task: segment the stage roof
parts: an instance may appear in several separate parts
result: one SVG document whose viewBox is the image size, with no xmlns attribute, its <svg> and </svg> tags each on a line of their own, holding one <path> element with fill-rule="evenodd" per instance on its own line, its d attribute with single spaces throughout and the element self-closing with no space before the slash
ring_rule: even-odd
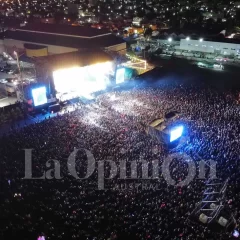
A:
<svg viewBox="0 0 240 240">
<path fill-rule="evenodd" d="M 47 47 L 43 45 L 31 44 L 25 43 L 24 46 L 24 48 L 29 49 L 36 50 L 45 48 Z"/>
<path fill-rule="evenodd" d="M 106 53 L 102 51 L 86 51 L 82 52 L 76 51 L 77 52 L 73 52 L 61 54 L 51 55 L 44 57 L 39 57 L 35 59 L 36 63 L 47 63 L 52 70 L 55 70 L 78 66 L 82 67 L 95 64 L 104 62 L 113 61 L 113 59 Z"/>
</svg>

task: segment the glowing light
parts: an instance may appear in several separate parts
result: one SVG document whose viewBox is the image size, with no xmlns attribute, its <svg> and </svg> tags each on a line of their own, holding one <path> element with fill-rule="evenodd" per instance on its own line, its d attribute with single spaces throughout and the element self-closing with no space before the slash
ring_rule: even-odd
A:
<svg viewBox="0 0 240 240">
<path fill-rule="evenodd" d="M 116 84 L 119 84 L 124 82 L 125 74 L 125 68 L 121 68 L 117 70 L 116 77 Z"/>
<path fill-rule="evenodd" d="M 199 41 L 202 42 L 203 40 L 203 38 L 200 38 Z"/>
<path fill-rule="evenodd" d="M 89 99 L 92 93 L 98 91 L 105 89 L 109 82 L 109 77 L 108 75 L 112 73 L 112 62 L 106 62 L 104 63 L 100 63 L 84 67 L 79 67 L 75 66 L 70 68 L 57 70 L 53 72 L 53 76 L 55 88 L 58 93 L 58 96 L 65 94 L 64 98 L 65 100 L 73 98 L 70 96 L 83 96 Z"/>
<path fill-rule="evenodd" d="M 112 101 L 116 100 L 116 96 L 115 95 L 111 95 L 113 96 L 110 96 L 110 100 Z"/>
<path fill-rule="evenodd" d="M 43 236 L 39 236 L 37 240 L 45 240 L 45 237 Z"/>
<path fill-rule="evenodd" d="M 187 37 L 186 40 L 189 41 L 190 39 L 190 37 Z"/>
<path fill-rule="evenodd" d="M 235 238 L 238 238 L 240 234 L 239 233 L 237 230 L 234 230 L 233 235 Z"/>
<path fill-rule="evenodd" d="M 235 34 L 234 33 L 228 36 L 226 37 L 229 38 L 234 38 Z"/>
<path fill-rule="evenodd" d="M 183 126 L 179 126 L 179 127 L 174 128 L 176 129 L 171 130 L 170 135 L 170 142 L 172 142 L 176 140 L 182 136 L 183 130 Z"/>
<path fill-rule="evenodd" d="M 167 41 L 172 42 L 172 38 L 171 37 L 167 39 L 169 40 Z"/>
<path fill-rule="evenodd" d="M 122 64 L 124 66 L 130 67 L 133 68 L 146 70 L 147 68 L 147 61 L 145 60 L 140 59 L 132 56 L 128 54 L 126 54 L 127 57 L 131 59 L 132 60 Z M 141 64 L 145 65 L 142 67 L 138 66 Z"/>
<path fill-rule="evenodd" d="M 47 103 L 46 91 L 46 87 L 39 87 L 41 88 L 32 89 L 32 94 L 34 105 L 35 106 L 39 106 Z"/>
</svg>

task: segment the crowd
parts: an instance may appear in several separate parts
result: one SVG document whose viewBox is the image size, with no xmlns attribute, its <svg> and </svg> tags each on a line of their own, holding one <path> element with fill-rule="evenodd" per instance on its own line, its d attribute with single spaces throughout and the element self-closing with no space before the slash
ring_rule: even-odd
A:
<svg viewBox="0 0 240 240">
<path fill-rule="evenodd" d="M 4 111 L 3 109 L 0 109 L 0 126 L 10 122 L 10 123 L 14 121 L 15 120 L 20 120 L 25 118 L 23 117 L 25 117 L 23 112 L 21 108 L 20 107 L 17 107 L 13 108 L 14 109 Z"/>
<path fill-rule="evenodd" d="M 68 172 L 68 157 L 74 149 L 88 149 L 93 155 L 96 161 L 111 159 L 117 163 L 124 159 L 128 163 L 134 160 L 144 159 L 149 162 L 159 160 L 160 166 L 164 159 L 169 155 L 169 151 L 158 142 L 146 134 L 144 126 L 157 117 L 162 117 L 170 108 L 179 111 L 181 116 L 181 121 L 187 130 L 187 140 L 176 149 L 171 151 L 184 152 L 193 158 L 197 163 L 200 159 L 217 161 L 217 175 L 221 180 L 231 177 L 227 191 L 227 199 L 231 200 L 231 209 L 238 223 L 240 219 L 240 206 L 238 200 L 240 196 L 239 181 L 239 138 L 240 128 L 239 121 L 240 107 L 237 101 L 237 95 L 232 92 L 219 92 L 207 87 L 175 82 L 171 84 L 163 81 L 157 88 L 149 87 L 106 93 L 98 97 L 94 103 L 78 106 L 75 110 L 20 129 L 13 130 L 7 135 L 2 137 L 0 141 L 0 202 L 0 238 L 4 240 L 11 239 L 99 239 L 147 239 L 176 240 L 231 239 L 229 233 L 223 232 L 216 233 L 205 227 L 188 221 L 188 217 L 198 202 L 202 199 L 206 181 L 195 178 L 189 185 L 182 187 L 169 186 L 163 178 L 159 168 L 159 179 L 141 180 L 141 163 L 137 168 L 139 179 L 131 180 L 125 180 L 118 177 L 111 179 L 105 179 L 105 190 L 98 190 L 98 174 L 97 169 L 89 178 L 77 180 Z M 25 160 L 24 149 L 32 149 L 32 177 L 37 178 L 43 176 L 44 171 L 53 168 L 54 159 L 59 161 L 61 179 L 25 179 Z M 171 166 L 172 178 L 179 182 L 187 175 L 187 164 L 181 159 L 175 159 Z M 76 168 L 80 176 L 85 177 L 87 169 L 86 152 L 80 150 L 77 156 Z M 146 187 L 146 183 L 154 184 L 155 189 Z M 106 178 L 109 170 L 106 166 Z"/>
</svg>

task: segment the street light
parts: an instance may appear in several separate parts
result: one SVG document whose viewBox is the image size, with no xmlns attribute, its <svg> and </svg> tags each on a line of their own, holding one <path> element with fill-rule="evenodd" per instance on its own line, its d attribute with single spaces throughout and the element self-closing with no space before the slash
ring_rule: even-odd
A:
<svg viewBox="0 0 240 240">
<path fill-rule="evenodd" d="M 18 69 L 19 71 L 19 77 L 21 84 L 21 88 L 22 94 L 21 92 L 22 96 L 22 100 L 24 100 L 24 91 L 23 86 L 22 75 L 20 65 L 18 52 L 15 51 L 13 52 L 16 57 Z"/>
<path fill-rule="evenodd" d="M 18 54 L 15 50 L 14 52 L 13 52 L 16 57 L 18 67 L 19 71 L 20 74 L 20 66 Z"/>
<path fill-rule="evenodd" d="M 169 40 L 167 41 L 172 42 L 172 38 L 171 37 L 167 39 Z"/>
<path fill-rule="evenodd" d="M 199 41 L 202 42 L 203 40 L 203 38 L 200 38 Z"/>
<path fill-rule="evenodd" d="M 190 39 L 190 37 L 187 37 L 186 40 L 189 41 Z"/>
</svg>

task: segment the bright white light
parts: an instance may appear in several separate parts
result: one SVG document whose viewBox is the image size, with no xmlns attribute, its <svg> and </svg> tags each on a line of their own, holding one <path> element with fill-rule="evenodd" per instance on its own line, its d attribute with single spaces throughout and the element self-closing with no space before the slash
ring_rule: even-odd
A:
<svg viewBox="0 0 240 240">
<path fill-rule="evenodd" d="M 57 92 L 61 95 L 67 93 L 69 94 L 65 96 L 83 96 L 90 99 L 91 93 L 105 89 L 109 82 L 109 75 L 112 70 L 112 62 L 106 62 L 104 63 L 100 63 L 83 67 L 75 67 L 64 69 L 57 70 L 53 72 L 53 76 L 55 88 Z"/>
<path fill-rule="evenodd" d="M 171 37 L 167 39 L 169 40 L 167 41 L 172 42 L 172 38 Z"/>
<path fill-rule="evenodd" d="M 228 38 L 234 38 L 235 34 L 234 33 L 229 36 L 226 37 Z"/>
<path fill-rule="evenodd" d="M 237 230 L 234 230 L 233 235 L 235 238 L 238 238 L 240 234 L 239 233 Z"/>
<path fill-rule="evenodd" d="M 190 37 L 187 37 L 186 40 L 189 41 L 190 39 Z"/>
<path fill-rule="evenodd" d="M 121 68 L 117 70 L 116 77 L 116 84 L 119 84 L 124 82 L 125 78 L 125 68 Z"/>
<path fill-rule="evenodd" d="M 32 89 L 32 95 L 34 103 L 34 106 L 39 106 L 47 103 L 46 91 L 46 87 L 39 87 L 41 88 Z"/>
<path fill-rule="evenodd" d="M 203 38 L 200 38 L 199 41 L 202 42 L 203 40 Z"/>
<path fill-rule="evenodd" d="M 176 140 L 182 136 L 183 130 L 183 126 L 180 126 L 176 128 L 172 130 L 171 129 L 170 136 L 170 142 L 174 142 L 172 141 Z"/>
<path fill-rule="evenodd" d="M 45 240 L 45 237 L 43 236 L 39 236 L 37 240 Z"/>
<path fill-rule="evenodd" d="M 117 96 L 113 95 L 111 97 L 110 95 L 110 100 L 113 101 L 117 98 L 115 97 Z"/>
</svg>

